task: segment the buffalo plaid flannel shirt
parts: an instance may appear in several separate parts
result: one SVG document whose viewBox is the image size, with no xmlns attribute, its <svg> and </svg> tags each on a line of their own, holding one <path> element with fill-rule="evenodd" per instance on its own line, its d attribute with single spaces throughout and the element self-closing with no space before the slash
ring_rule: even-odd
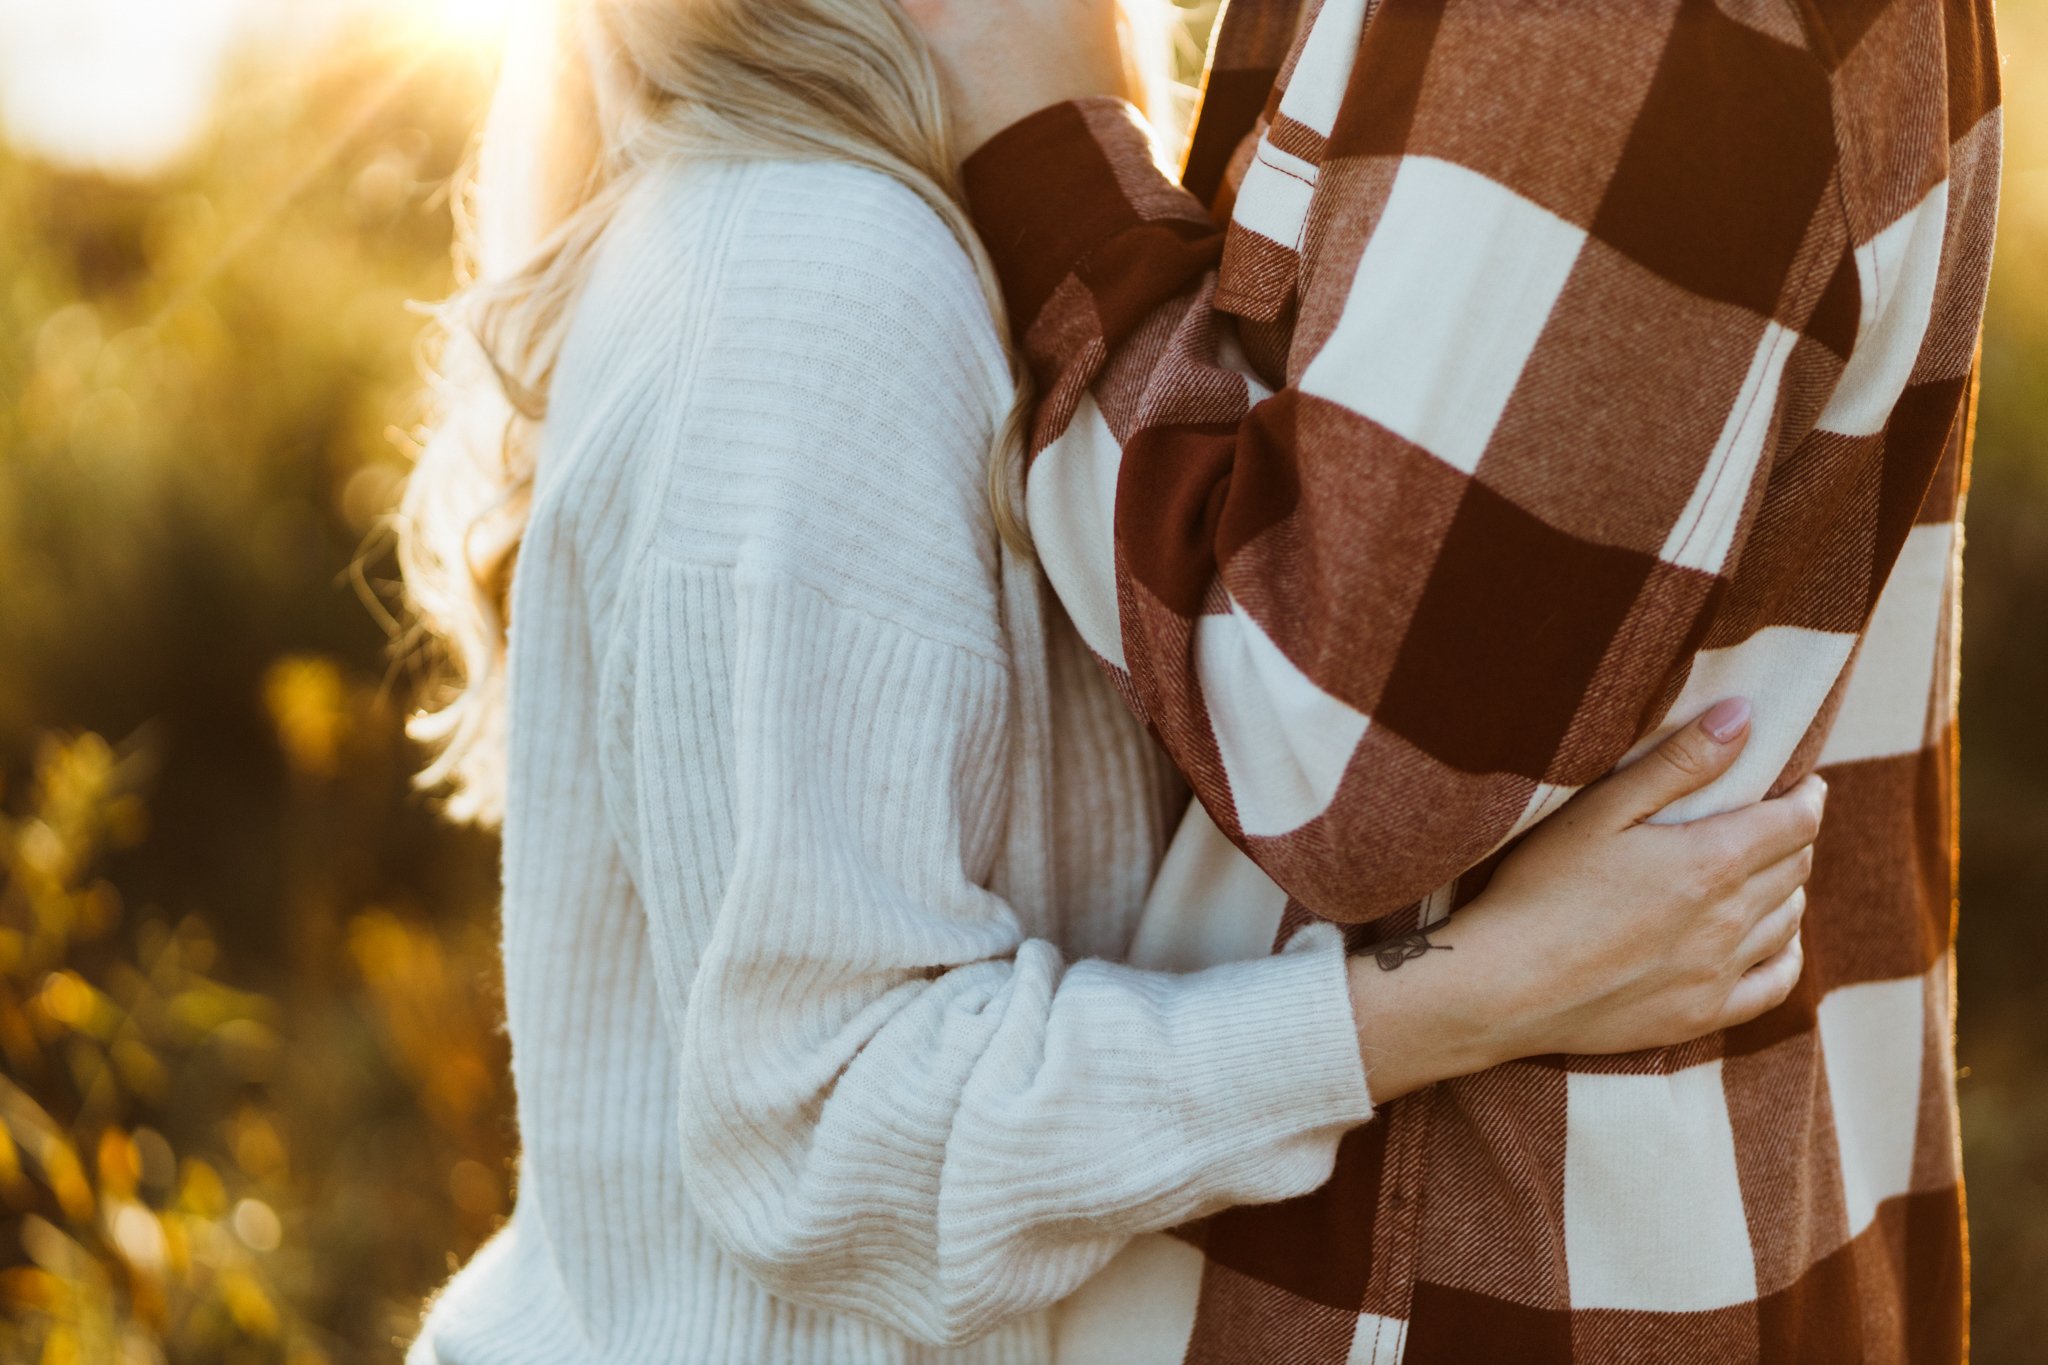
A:
<svg viewBox="0 0 2048 1365">
<path fill-rule="evenodd" d="M 1205 874 L 1177 890 L 1207 926 L 1241 912 L 1253 942 L 1276 943 L 1312 915 L 1349 923 L 1362 943 L 1439 917 L 1482 885 L 1490 856 L 1584 785 L 1724 695 L 1753 699 L 1755 732 L 1736 769 L 1669 818 L 1744 804 L 1823 770 L 1832 792 L 1806 919 L 1806 977 L 1787 1005 L 1740 1029 L 1648 1055 L 1524 1061 L 1397 1100 L 1344 1140 L 1331 1183 L 1304 1200 L 1226 1212 L 1169 1239 L 1144 1239 L 1084 1294 L 1144 1297 L 1146 1313 L 1080 1311 L 1064 1358 L 1325 1364 L 1497 1360 L 1957 1360 L 1965 1350 L 1965 1277 L 1952 1077 L 1953 647 L 1960 500 L 1999 165 L 1998 80 L 1989 0 L 1320 0 L 1232 0 L 1220 22 L 1183 185 L 1159 172 L 1141 126 L 1114 100 L 1053 107 L 1005 131 L 968 164 L 968 190 L 1042 395 L 1026 504 L 1042 563 L 1085 640 L 1201 798 L 1175 856 Z"/>
</svg>

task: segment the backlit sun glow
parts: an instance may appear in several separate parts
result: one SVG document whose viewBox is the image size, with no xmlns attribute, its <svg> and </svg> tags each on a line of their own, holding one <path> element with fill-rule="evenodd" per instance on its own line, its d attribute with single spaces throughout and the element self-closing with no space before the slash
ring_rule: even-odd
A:
<svg viewBox="0 0 2048 1365">
<path fill-rule="evenodd" d="M 442 53 L 492 61 L 520 17 L 561 0 L 171 0 L 0 0 L 0 129 L 13 144 L 66 164 L 143 175 L 175 158 L 204 127 L 235 51 L 258 42 L 270 53 L 297 43 L 314 49 L 340 24 L 367 18 L 378 35 L 423 61 Z"/>
<path fill-rule="evenodd" d="M 398 11 L 416 16 L 435 38 L 454 43 L 492 46 L 502 42 L 520 10 L 534 0 L 399 0 Z"/>
</svg>

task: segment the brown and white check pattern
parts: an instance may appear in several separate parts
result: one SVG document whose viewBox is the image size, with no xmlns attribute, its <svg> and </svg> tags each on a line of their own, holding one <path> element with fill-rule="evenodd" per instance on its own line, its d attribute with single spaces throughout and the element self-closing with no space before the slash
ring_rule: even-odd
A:
<svg viewBox="0 0 2048 1365">
<path fill-rule="evenodd" d="M 969 191 L 1043 394 L 1026 505 L 1043 564 L 1085 639 L 1199 793 L 1142 938 L 1160 962 L 1280 940 L 1313 915 L 1351 924 L 1360 944 L 1441 915 L 1482 886 L 1492 855 L 1576 790 L 1724 695 L 1753 699 L 1756 731 L 1737 769 L 1669 818 L 1747 803 L 1821 769 L 1832 787 L 1806 925 L 1807 971 L 1795 999 L 1747 1027 L 1648 1055 L 1534 1059 L 1396 1100 L 1345 1139 L 1330 1183 L 1299 1201 L 1225 1211 L 1173 1239 L 1143 1239 L 1077 1300 L 1065 1358 L 1332 1365 L 1489 1361 L 1954 1361 L 1965 1355 L 1965 1276 L 1951 1044 L 1956 564 L 1975 360 L 1995 212 L 2001 137 L 1989 0 L 1233 0 L 1221 21 L 1183 190 L 1158 171 L 1126 109 L 1110 100 L 1050 108 L 1001 135 L 968 165 Z"/>
</svg>

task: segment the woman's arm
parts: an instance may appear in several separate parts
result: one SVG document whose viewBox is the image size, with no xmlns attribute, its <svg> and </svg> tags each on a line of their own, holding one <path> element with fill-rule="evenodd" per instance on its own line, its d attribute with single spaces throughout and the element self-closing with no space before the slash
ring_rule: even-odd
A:
<svg viewBox="0 0 2048 1365">
<path fill-rule="evenodd" d="M 1005 872 L 1017 712 L 1006 612 L 1040 589 L 999 564 L 984 480 L 992 424 L 1006 401 L 996 335 L 967 259 L 911 193 L 850 167 L 787 167 L 764 172 L 718 270 L 690 293 L 710 321 L 677 391 L 655 542 L 626 598 L 632 639 L 607 649 L 620 700 L 613 808 L 631 855 L 679 1061 L 680 1129 L 691 1204 L 737 1261 L 783 1297 L 867 1317 L 927 1342 L 958 1341 L 1065 1296 L 1137 1232 L 1168 1226 L 1219 1206 L 1300 1195 L 1326 1179 L 1340 1132 L 1370 1114 L 1338 936 L 1323 929 L 1288 954 L 1181 977 L 1065 957 L 1027 910 L 1039 897 Z"/>
<path fill-rule="evenodd" d="M 764 183 L 716 291 L 710 335 L 675 403 L 684 416 L 654 553 L 640 566 L 627 671 L 632 801 L 626 831 L 679 1054 L 680 1123 L 691 1203 L 738 1262 L 784 1297 L 869 1318 L 929 1342 L 957 1342 L 1066 1296 L 1132 1237 L 1223 1207 L 1305 1194 L 1326 1179 L 1340 1133 L 1370 1116 L 1366 1061 L 1389 1087 L 1403 1053 L 1469 1068 L 1497 1056 L 1431 1054 L 1353 1003 L 1355 975 L 1332 928 L 1311 928 L 1284 954 L 1181 976 L 1065 957 L 1001 894 L 1013 708 L 979 467 L 991 413 L 992 336 L 966 263 L 906 192 L 883 195 L 847 169 L 785 168 Z M 1574 846 L 1495 879 L 1514 916 L 1468 906 L 1455 959 L 1480 983 L 1517 957 L 1509 935 L 1479 929 L 1548 915 L 1606 951 L 1526 959 L 1543 991 L 1494 1000 L 1467 988 L 1416 991 L 1445 1017 L 1518 1018 L 1526 1001 L 1598 1002 L 1635 923 L 1684 931 L 1707 901 L 1679 883 L 1701 865 L 1694 828 L 1643 841 L 1611 820 L 1559 821 Z M 1762 840 L 1746 827 L 1721 853 L 1761 866 Z M 1403 989 L 1441 979 L 1432 960 L 1383 978 Z"/>
<path fill-rule="evenodd" d="M 1311 933 L 1297 952 L 1178 976 L 1068 958 L 987 885 L 999 864 L 1009 777 L 1009 667 L 837 604 L 816 588 L 770 580 L 739 583 L 733 689 L 736 855 L 691 985 L 682 1042 L 682 1126 L 692 1201 L 727 1250 L 780 1296 L 877 1320 L 929 1343 L 956 1343 L 1066 1296 L 1137 1233 L 1165 1228 L 1226 1206 L 1303 1195 L 1326 1180 L 1340 1133 L 1371 1113 L 1336 932 Z M 685 755 L 648 752 L 643 801 L 673 788 Z M 654 675 L 641 709 L 673 715 L 693 683 Z M 650 810 L 650 827 L 683 814 Z"/>
</svg>

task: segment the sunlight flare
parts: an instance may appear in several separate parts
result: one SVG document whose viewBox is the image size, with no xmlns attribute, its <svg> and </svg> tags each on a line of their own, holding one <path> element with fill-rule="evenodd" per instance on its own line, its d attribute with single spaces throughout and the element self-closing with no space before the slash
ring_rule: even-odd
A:
<svg viewBox="0 0 2048 1365">
<path fill-rule="evenodd" d="M 438 37 L 448 42 L 489 47 L 501 44 L 519 12 L 532 4 L 534 0 L 425 0 L 409 0 L 402 9 L 415 15 Z"/>
</svg>

